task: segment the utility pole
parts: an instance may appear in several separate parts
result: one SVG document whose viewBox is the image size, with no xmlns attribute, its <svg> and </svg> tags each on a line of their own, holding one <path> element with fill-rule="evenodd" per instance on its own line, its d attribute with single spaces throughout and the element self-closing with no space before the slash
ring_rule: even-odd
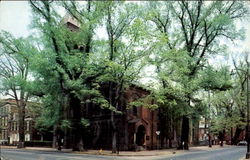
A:
<svg viewBox="0 0 250 160">
<path fill-rule="evenodd" d="M 210 96 L 210 90 L 208 90 L 208 94 L 209 108 L 208 122 L 209 123 L 208 130 L 208 135 L 209 143 L 209 147 L 212 147 L 211 138 L 210 128 L 211 126 L 211 119 L 210 115 L 211 109 Z"/>
<path fill-rule="evenodd" d="M 247 56 L 246 58 L 247 68 L 247 72 L 246 76 L 247 80 L 246 78 L 247 87 L 247 91 L 246 89 L 247 95 L 246 101 L 247 105 L 247 134 L 246 132 L 247 138 L 247 148 L 246 159 L 249 159 L 250 157 L 250 138 L 249 131 L 250 133 L 249 122 L 249 116 L 250 112 L 249 109 L 250 111 L 249 106 L 250 108 L 249 103 L 249 66 L 250 68 Z"/>
</svg>

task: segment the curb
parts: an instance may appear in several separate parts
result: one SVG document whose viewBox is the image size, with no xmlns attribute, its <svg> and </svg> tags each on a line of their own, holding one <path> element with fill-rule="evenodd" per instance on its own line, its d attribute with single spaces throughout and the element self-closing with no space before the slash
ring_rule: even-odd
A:
<svg viewBox="0 0 250 160">
<path fill-rule="evenodd" d="M 165 155 L 168 156 L 175 155 L 181 153 L 186 153 L 184 152 L 179 152 L 173 151 L 171 152 L 167 152 L 169 153 L 164 152 L 152 154 L 133 154 L 135 153 L 127 154 L 121 154 L 113 153 L 115 154 L 109 153 L 93 152 L 73 152 L 71 153 L 79 154 L 94 155 L 98 155 L 111 156 L 126 157 L 140 157 L 138 156 L 142 157 L 157 156 Z"/>
<path fill-rule="evenodd" d="M 173 150 L 165 151 L 163 150 L 158 152 L 146 153 L 148 154 L 142 153 L 144 152 L 138 154 L 138 152 L 127 152 L 129 153 L 120 152 L 120 154 L 114 153 L 112 153 L 108 151 L 97 150 L 89 151 L 85 151 L 81 152 L 77 151 L 71 151 L 67 150 L 63 151 L 59 151 L 55 149 L 47 149 L 49 148 L 43 149 L 35 148 L 29 147 L 31 148 L 23 148 L 20 150 L 35 151 L 54 152 L 54 153 L 58 152 L 59 153 L 66 153 L 91 155 L 108 156 L 127 157 L 143 157 L 164 156 L 162 155 L 169 156 L 176 155 L 188 152 L 203 151 L 207 150 L 220 149 L 220 147 L 209 148 L 199 147 L 195 147 L 187 151 L 185 150 Z M 1 157 L 2 159 L 0 160 L 8 160 L 3 157 Z M 245 160 L 243 156 L 242 158 L 238 160 Z M 224 147 L 222 148 L 226 148 L 228 147 Z"/>
<path fill-rule="evenodd" d="M 127 154 L 129 155 L 117 154 L 102 153 L 99 154 L 95 153 L 90 153 L 76 152 L 72 152 L 78 154 L 95 155 L 106 156 L 111 156 L 126 157 L 147 157 L 154 156 L 169 155 L 175 155 L 173 154 L 159 154 L 145 155 L 141 154 L 143 155 L 133 154 L 129 154 L 131 155 Z"/>
</svg>

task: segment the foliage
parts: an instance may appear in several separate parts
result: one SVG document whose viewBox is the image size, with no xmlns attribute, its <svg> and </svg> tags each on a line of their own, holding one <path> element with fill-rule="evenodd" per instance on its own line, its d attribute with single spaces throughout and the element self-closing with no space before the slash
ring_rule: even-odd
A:
<svg viewBox="0 0 250 160">
<path fill-rule="evenodd" d="M 246 124 L 246 98 L 245 94 L 246 72 L 246 65 L 241 65 L 243 64 L 241 60 L 240 65 L 237 65 L 235 61 L 234 64 L 235 70 L 231 72 L 230 76 L 231 78 L 226 81 L 231 83 L 230 88 L 223 91 L 218 92 L 218 91 L 214 93 L 212 100 L 212 103 L 214 107 L 213 111 L 212 132 L 219 134 L 217 133 L 224 131 L 222 130 L 228 131 L 232 128 L 238 128 L 243 130 L 245 128 Z M 227 76 L 223 76 L 226 74 L 219 74 L 222 78 Z M 229 71 L 226 72 L 229 78 Z"/>
<path fill-rule="evenodd" d="M 205 97 L 201 97 L 203 90 L 209 90 L 213 89 L 222 90 L 226 90 L 232 88 L 232 83 L 228 80 L 227 69 L 221 69 L 220 71 L 225 77 L 217 74 L 211 66 L 207 66 L 208 62 L 209 56 L 213 55 L 220 54 L 225 50 L 225 46 L 219 45 L 220 38 L 227 38 L 231 40 L 240 39 L 242 38 L 242 30 L 237 30 L 235 26 L 235 21 L 245 16 L 248 10 L 242 2 L 225 2 L 219 1 L 208 3 L 203 1 L 189 2 L 181 1 L 170 3 L 166 2 L 148 3 L 148 11 L 145 15 L 147 21 L 154 27 L 149 28 L 153 34 L 151 39 L 156 39 L 155 43 L 156 47 L 149 61 L 156 67 L 157 79 L 160 83 L 159 89 L 160 97 L 164 97 L 167 101 L 169 96 L 167 91 L 172 88 L 178 88 L 178 91 L 183 94 L 181 99 L 176 99 L 175 95 L 180 94 L 171 92 L 170 93 L 174 100 L 172 104 L 182 104 L 180 105 L 174 105 L 174 111 L 180 111 L 177 115 L 183 116 L 182 141 L 186 141 L 188 144 L 189 122 L 187 118 L 199 117 L 196 113 L 206 114 L 208 110 L 205 106 L 210 106 L 206 104 Z M 168 114 L 171 107 L 168 103 L 161 105 L 166 109 L 166 113 Z"/>
<path fill-rule="evenodd" d="M 31 86 L 32 88 L 32 81 L 30 77 L 31 55 L 36 52 L 36 48 L 31 45 L 30 38 L 25 39 L 23 38 L 15 38 L 7 32 L 3 31 L 0 34 L 0 83 L 1 87 L 0 89 L 0 93 L 6 96 L 10 97 L 15 100 L 16 105 L 18 109 L 19 117 L 18 121 L 19 125 L 19 143 L 18 145 L 20 148 L 24 147 L 23 143 L 25 139 L 25 129 L 24 127 L 25 111 L 27 103 L 31 96 L 30 91 Z"/>
<path fill-rule="evenodd" d="M 87 119 L 82 118 L 81 120 L 81 124 L 85 127 L 88 127 L 90 124 L 89 120 Z"/>
<path fill-rule="evenodd" d="M 242 102 L 245 80 L 241 73 L 237 72 L 238 77 L 233 77 L 230 73 L 228 65 L 216 68 L 208 63 L 210 58 L 227 51 L 227 46 L 220 44 L 222 39 L 237 40 L 243 38 L 243 30 L 237 29 L 235 22 L 245 16 L 248 10 L 244 3 L 235 1 L 229 2 L 218 1 L 210 2 L 199 1 L 191 2 L 182 1 L 174 2 L 159 2 L 133 3 L 109 1 L 104 3 L 96 1 L 88 1 L 81 3 L 77 1 L 36 1 L 30 0 L 29 3 L 33 12 L 32 26 L 38 33 L 32 37 L 16 39 L 6 32 L 1 32 L 0 37 L 1 50 L 0 61 L 1 89 L 4 93 L 15 98 L 10 92 L 15 94 L 19 91 L 22 98 L 32 95 L 39 99 L 43 105 L 35 110 L 41 113 L 35 125 L 42 130 L 54 126 L 65 129 L 70 128 L 76 131 L 89 126 L 89 121 L 80 115 L 84 107 L 88 104 L 98 105 L 103 109 L 111 109 L 111 119 L 113 128 L 116 132 L 116 124 L 112 120 L 115 114 L 119 113 L 119 101 L 129 87 L 133 84 L 141 84 L 142 70 L 154 69 L 156 85 L 150 94 L 130 102 L 128 108 L 132 106 L 143 106 L 153 109 L 159 108 L 168 128 L 173 126 L 173 122 L 182 118 L 197 119 L 201 116 L 210 117 L 210 109 L 212 105 L 214 118 L 212 131 L 216 133 L 230 127 L 242 126 L 244 122 L 244 106 Z M 64 18 L 59 14 L 58 10 L 63 8 L 68 12 Z M 65 115 L 71 110 L 75 114 L 70 118 Z M 207 92 L 212 92 L 212 100 L 207 96 Z M 74 22 L 70 25 L 66 22 L 69 18 Z M 103 30 L 104 38 L 100 35 L 99 29 Z M 108 89 L 108 93 L 104 93 L 103 89 Z M 183 124 L 190 125 L 187 120 Z M 190 131 L 186 131 L 187 138 Z"/>
</svg>

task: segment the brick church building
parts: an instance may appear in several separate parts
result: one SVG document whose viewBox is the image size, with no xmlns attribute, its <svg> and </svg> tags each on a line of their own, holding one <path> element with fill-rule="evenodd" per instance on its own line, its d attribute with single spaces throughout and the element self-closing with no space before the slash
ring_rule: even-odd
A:
<svg viewBox="0 0 250 160">
<path fill-rule="evenodd" d="M 115 121 L 118 127 L 118 131 L 117 146 L 120 150 L 135 150 L 154 149 L 158 148 L 162 145 L 166 146 L 167 145 L 160 142 L 159 111 L 158 109 L 153 110 L 145 107 L 145 106 L 127 108 L 127 104 L 130 102 L 146 96 L 150 94 L 150 92 L 140 87 L 133 85 L 127 88 L 123 96 L 120 101 L 118 110 L 122 112 L 122 114 L 115 114 Z M 83 117 L 89 120 L 90 124 L 87 130 L 84 134 L 84 145 L 86 148 L 101 149 L 111 149 L 112 145 L 112 130 L 111 115 L 111 111 L 107 109 L 101 109 L 100 106 L 96 106 L 92 104 L 88 106 L 84 106 L 85 109 Z M 73 32 L 77 32 L 79 24 L 75 19 L 68 15 L 66 15 L 63 20 L 63 22 L 68 29 Z M 68 148 L 72 147 L 69 142 L 65 142 L 65 147 Z M 70 141 L 70 135 L 64 135 L 66 141 Z M 147 103 L 153 104 L 153 101 Z"/>
<path fill-rule="evenodd" d="M 117 143 L 120 150 L 148 149 L 152 149 L 157 147 L 157 133 L 156 135 L 158 120 L 158 110 L 151 110 L 142 106 L 140 107 L 133 107 L 129 109 L 127 108 L 127 104 L 132 101 L 145 96 L 149 94 L 149 92 L 142 88 L 132 85 L 125 91 L 125 95 L 121 98 L 121 102 L 119 106 L 119 110 L 123 113 L 121 114 L 115 114 L 115 121 L 118 127 L 118 136 Z M 85 147 L 89 148 L 100 149 L 111 149 L 112 143 L 112 132 L 111 115 L 111 111 L 107 109 L 102 109 L 98 106 L 91 105 L 89 106 L 85 106 L 84 117 L 90 121 L 90 125 L 85 133 L 84 137 L 84 143 Z M 64 24 L 73 32 L 78 30 L 79 26 L 78 22 L 75 19 L 68 15 L 64 16 Z"/>
<path fill-rule="evenodd" d="M 137 99 L 138 98 L 144 97 L 149 94 L 149 92 L 139 87 L 132 85 L 125 92 L 125 94 L 122 98 L 122 102 L 119 109 L 123 113 L 115 115 L 115 121 L 118 127 L 118 131 L 117 146 L 120 150 L 135 150 L 152 149 L 157 148 L 158 141 L 156 132 L 157 134 L 158 111 L 143 107 L 144 106 L 128 108 L 126 107 L 128 103 Z M 85 142 L 88 148 L 101 149 L 111 149 L 112 143 L 112 126 L 110 118 L 111 116 L 111 111 L 102 109 L 98 106 L 94 107 L 92 106 L 88 108 L 87 107 L 85 115 L 90 121 L 90 127 L 89 134 L 85 136 L 88 137 L 84 142 Z"/>
</svg>

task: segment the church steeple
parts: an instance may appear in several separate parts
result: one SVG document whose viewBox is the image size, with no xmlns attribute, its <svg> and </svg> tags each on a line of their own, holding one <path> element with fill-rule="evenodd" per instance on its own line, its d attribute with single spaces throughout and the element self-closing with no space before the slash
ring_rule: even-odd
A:
<svg viewBox="0 0 250 160">
<path fill-rule="evenodd" d="M 65 24 L 67 28 L 68 28 L 72 31 L 77 31 L 80 27 L 80 23 L 74 18 L 69 14 L 67 13 L 63 18 L 63 24 Z"/>
</svg>

